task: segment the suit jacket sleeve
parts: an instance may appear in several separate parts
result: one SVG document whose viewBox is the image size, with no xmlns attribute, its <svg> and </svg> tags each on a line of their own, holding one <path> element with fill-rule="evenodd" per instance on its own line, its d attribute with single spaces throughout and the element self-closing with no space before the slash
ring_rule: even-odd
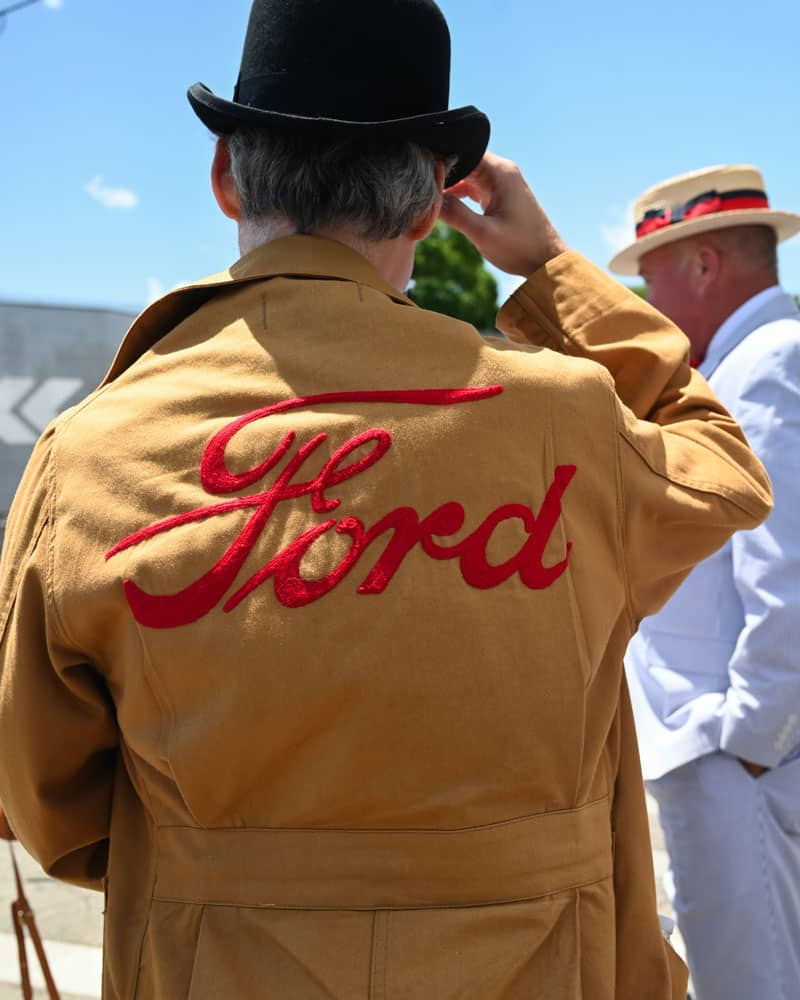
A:
<svg viewBox="0 0 800 1000">
<path fill-rule="evenodd" d="M 699 374 L 688 365 L 688 340 L 664 316 L 571 250 L 549 262 L 520 288 L 499 313 L 498 326 L 512 338 L 596 361 L 613 379 L 619 447 L 618 469 L 608 469 L 609 476 L 617 476 L 622 512 L 629 610 L 633 626 L 660 608 L 694 566 L 724 544 L 734 531 L 759 525 L 771 510 L 771 494 L 767 474 L 749 447 L 742 431 Z"/>
<path fill-rule="evenodd" d="M 0 574 L 0 798 L 16 836 L 52 876 L 98 889 L 106 869 L 111 797 L 118 742 L 113 706 L 101 676 L 74 651 L 64 634 L 51 593 L 48 558 L 55 528 L 51 504 L 51 454 L 55 433 L 51 427 L 38 443 L 22 480 L 9 516 Z"/>
<path fill-rule="evenodd" d="M 797 527 L 800 492 L 800 343 L 776 345 L 750 368 L 741 386 L 736 413 L 749 439 L 770 473 L 776 501 L 775 510 L 761 527 L 734 536 L 732 547 L 734 582 L 742 602 L 744 625 L 729 664 L 730 685 L 723 710 L 721 749 L 737 756 L 772 768 L 800 743 L 800 664 L 797 651 L 800 634 L 800 532 Z"/>
</svg>

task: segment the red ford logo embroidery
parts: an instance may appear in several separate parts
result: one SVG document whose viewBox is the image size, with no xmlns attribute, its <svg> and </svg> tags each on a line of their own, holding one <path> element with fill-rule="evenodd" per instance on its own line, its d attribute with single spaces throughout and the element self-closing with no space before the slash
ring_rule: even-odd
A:
<svg viewBox="0 0 800 1000">
<path fill-rule="evenodd" d="M 312 604 L 333 590 L 354 568 L 368 548 L 378 537 L 391 533 L 385 547 L 357 589 L 363 595 L 383 593 L 407 555 L 417 544 L 433 560 L 458 560 L 462 576 L 469 585 L 481 589 L 493 589 L 515 574 L 533 591 L 549 587 L 567 570 L 572 544 L 561 562 L 549 567 L 543 565 L 544 552 L 561 514 L 561 500 L 576 471 L 575 465 L 559 465 L 538 513 L 519 503 L 500 506 L 462 541 L 448 546 L 437 540 L 459 533 L 466 521 L 465 509 L 457 502 L 447 502 L 422 519 L 413 507 L 397 507 L 368 529 L 356 516 L 332 517 L 309 528 L 272 558 L 225 601 L 223 610 L 230 613 L 256 588 L 271 579 L 277 599 L 289 609 Z M 124 582 L 125 595 L 136 621 L 147 628 L 166 629 L 187 625 L 207 615 L 224 599 L 280 502 L 308 495 L 313 513 L 330 514 L 342 505 L 333 492 L 337 486 L 376 466 L 393 445 L 390 432 L 375 427 L 352 438 L 333 453 L 319 474 L 308 481 L 294 482 L 308 459 L 329 437 L 322 432 L 301 445 L 270 487 L 255 493 L 194 510 L 156 523 L 125 538 L 107 553 L 106 559 L 176 527 L 250 508 L 254 513 L 215 565 L 183 590 L 169 595 L 151 595 L 129 580 Z M 251 412 L 228 425 L 213 437 L 204 451 L 200 471 L 202 486 L 212 497 L 231 495 L 259 483 L 289 455 L 298 434 L 289 431 L 274 452 L 259 465 L 239 475 L 229 472 L 225 459 L 226 447 L 244 427 L 275 414 L 311 406 L 347 402 L 445 406 L 481 402 L 504 392 L 500 385 L 486 387 L 442 390 L 368 391 L 325 394 L 296 398 Z M 335 570 L 320 579 L 306 580 L 300 573 L 301 562 L 312 545 L 330 530 L 351 538 L 351 548 Z M 494 531 L 504 520 L 520 519 L 529 537 L 518 554 L 500 566 L 488 564 L 485 550 Z M 348 456 L 372 444 L 366 455 L 347 463 Z"/>
</svg>

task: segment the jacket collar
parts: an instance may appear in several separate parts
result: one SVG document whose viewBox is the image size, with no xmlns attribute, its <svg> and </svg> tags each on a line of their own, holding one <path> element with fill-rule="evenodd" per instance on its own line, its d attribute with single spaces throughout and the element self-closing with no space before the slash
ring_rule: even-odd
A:
<svg viewBox="0 0 800 1000">
<path fill-rule="evenodd" d="M 785 292 L 780 285 L 775 285 L 752 297 L 726 319 L 712 338 L 707 354 L 699 369 L 705 378 L 709 378 L 725 357 L 756 329 L 769 323 L 785 319 L 800 319 L 800 311 L 792 296 Z"/>
<path fill-rule="evenodd" d="M 365 257 L 344 244 L 315 237 L 295 235 L 275 240 L 253 250 L 224 271 L 172 291 L 152 304 L 139 315 L 126 334 L 109 371 L 101 385 L 106 385 L 115 379 L 172 329 L 213 298 L 234 287 L 279 276 L 301 277 L 354 282 L 374 289 L 401 305 L 414 306 L 413 302 L 388 283 Z"/>
</svg>

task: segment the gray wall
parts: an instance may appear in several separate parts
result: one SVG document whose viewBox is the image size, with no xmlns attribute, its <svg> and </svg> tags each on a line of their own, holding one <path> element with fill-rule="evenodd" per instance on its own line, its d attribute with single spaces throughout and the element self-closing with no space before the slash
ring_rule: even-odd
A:
<svg viewBox="0 0 800 1000">
<path fill-rule="evenodd" d="M 115 311 L 7 303 L 0 303 L 0 541 L 10 503 L 36 439 L 53 417 L 91 392 L 103 378 L 134 315 Z"/>
</svg>

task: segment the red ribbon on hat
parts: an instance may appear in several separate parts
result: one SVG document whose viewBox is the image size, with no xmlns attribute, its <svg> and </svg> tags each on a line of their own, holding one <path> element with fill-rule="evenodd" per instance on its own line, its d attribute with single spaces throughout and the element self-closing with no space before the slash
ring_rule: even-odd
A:
<svg viewBox="0 0 800 1000">
<path fill-rule="evenodd" d="M 725 192 L 708 191 L 683 204 L 663 209 L 655 209 L 648 211 L 636 227 L 637 239 L 675 224 L 706 215 L 732 211 L 740 211 L 753 209 L 768 210 L 770 206 L 765 192 L 754 189 L 744 189 Z"/>
</svg>

